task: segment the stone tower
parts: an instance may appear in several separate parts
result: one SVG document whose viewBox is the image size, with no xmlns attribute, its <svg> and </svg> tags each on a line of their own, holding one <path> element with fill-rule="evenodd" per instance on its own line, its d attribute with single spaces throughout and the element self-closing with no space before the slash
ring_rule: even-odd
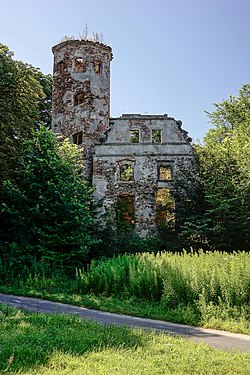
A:
<svg viewBox="0 0 250 375">
<path fill-rule="evenodd" d="M 52 49 L 54 56 L 53 83 L 52 106 L 52 130 L 56 133 L 60 133 L 64 137 L 68 137 L 71 141 L 84 149 L 85 169 L 85 175 L 91 179 L 92 173 L 92 158 L 94 146 L 101 143 L 105 138 L 105 134 L 109 128 L 110 104 L 110 62 L 112 59 L 112 48 L 101 43 L 88 40 L 68 40 L 55 45 Z"/>
</svg>

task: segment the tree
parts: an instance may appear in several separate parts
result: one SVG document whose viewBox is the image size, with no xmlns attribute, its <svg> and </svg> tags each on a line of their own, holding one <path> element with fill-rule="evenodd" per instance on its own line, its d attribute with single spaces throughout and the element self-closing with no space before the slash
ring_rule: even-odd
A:
<svg viewBox="0 0 250 375">
<path fill-rule="evenodd" d="M 204 216 L 207 209 L 207 202 L 205 196 L 204 182 L 201 173 L 199 158 L 199 155 L 197 151 L 197 147 L 194 147 L 194 158 L 191 163 L 186 164 L 184 163 L 179 166 L 179 173 L 173 183 L 173 194 L 176 204 L 176 236 L 178 240 L 179 247 L 184 248 L 182 247 L 191 248 L 189 247 L 197 248 L 210 249 L 212 245 L 207 235 L 207 228 L 210 224 L 204 220 Z"/>
<path fill-rule="evenodd" d="M 85 261 L 91 245 L 95 242 L 92 237 L 91 193 L 89 188 L 79 173 L 81 166 L 79 162 L 80 155 L 76 145 L 71 145 L 66 141 L 60 146 L 53 133 L 45 128 L 44 126 L 35 131 L 33 139 L 24 141 L 18 165 L 15 171 L 16 175 L 15 181 L 7 180 L 3 183 L 7 199 L 1 206 L 5 219 L 5 233 L 1 233 L 8 245 L 8 257 L 21 261 L 36 258 L 36 260 L 47 259 L 62 263 L 69 267 L 81 266 Z"/>
<path fill-rule="evenodd" d="M 19 67 L 24 70 L 29 70 L 33 76 L 35 80 L 39 83 L 42 89 L 42 95 L 39 95 L 38 99 L 38 103 L 39 119 L 35 124 L 37 128 L 42 125 L 50 129 L 51 127 L 51 120 L 52 98 L 52 76 L 49 74 L 46 75 L 41 72 L 39 68 L 36 68 L 31 65 L 22 63 L 23 62 L 17 62 Z"/>
<path fill-rule="evenodd" d="M 186 205 L 182 205 L 180 224 L 180 232 L 190 245 L 198 244 L 200 246 L 226 250 L 248 249 L 250 240 L 250 223 L 249 219 L 250 203 L 250 167 L 249 163 L 250 157 L 250 84 L 245 84 L 241 89 L 236 97 L 232 96 L 227 100 L 215 105 L 216 110 L 211 113 L 207 113 L 213 126 L 205 136 L 203 144 L 195 147 L 197 156 L 197 166 L 191 170 L 188 177 L 178 179 L 176 183 L 176 199 L 182 202 L 186 201 Z"/>
<path fill-rule="evenodd" d="M 211 238 L 220 248 L 237 249 L 246 249 L 249 247 L 250 235 L 250 223 L 249 219 L 250 203 L 250 166 L 249 162 L 250 158 L 250 84 L 245 84 L 241 89 L 238 96 L 234 97 L 232 96 L 227 100 L 215 105 L 216 109 L 213 113 L 207 113 L 211 121 L 214 128 L 209 131 L 204 139 L 204 145 L 199 148 L 199 154 L 206 194 L 206 198 L 209 204 L 209 208 L 206 213 L 206 219 L 212 222 L 210 233 Z"/>
<path fill-rule="evenodd" d="M 11 176 L 15 167 L 20 149 L 20 145 L 24 139 L 31 138 L 33 129 L 41 124 L 50 126 L 51 100 L 51 76 L 44 75 L 37 69 L 24 63 L 13 60 L 13 53 L 9 51 L 8 47 L 0 44 L 0 136 L 1 140 L 0 149 L 0 185 L 3 180 Z"/>
</svg>

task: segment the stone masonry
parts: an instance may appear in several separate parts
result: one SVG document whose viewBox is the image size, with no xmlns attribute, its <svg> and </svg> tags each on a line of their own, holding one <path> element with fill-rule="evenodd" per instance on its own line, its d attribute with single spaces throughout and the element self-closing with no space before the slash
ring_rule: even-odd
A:
<svg viewBox="0 0 250 375">
<path fill-rule="evenodd" d="M 86 174 L 91 180 L 92 168 L 92 155 L 95 145 L 100 143 L 109 127 L 110 101 L 110 62 L 112 59 L 112 53 L 111 48 L 103 44 L 90 41 L 71 40 L 58 44 L 52 48 L 54 55 L 53 87 L 52 100 L 52 128 L 54 132 L 60 133 L 84 149 L 86 170 Z"/>
<path fill-rule="evenodd" d="M 173 190 L 173 181 L 178 174 L 180 166 L 189 163 L 193 157 L 191 141 L 186 131 L 181 128 L 181 121 L 177 121 L 167 115 L 153 115 L 125 114 L 118 118 L 110 118 L 110 62 L 112 58 L 112 51 L 110 47 L 98 42 L 86 40 L 71 40 L 60 43 L 52 48 L 54 55 L 54 65 L 52 111 L 52 128 L 55 133 L 60 133 L 84 149 L 85 167 L 85 174 L 92 183 L 94 190 L 94 196 L 97 207 L 96 221 L 101 225 L 105 225 L 105 220 L 110 216 L 115 219 L 117 202 L 126 201 L 130 210 L 126 219 L 133 225 L 136 232 L 142 237 L 156 233 L 157 229 L 156 220 L 157 193 L 162 189 Z"/>
</svg>

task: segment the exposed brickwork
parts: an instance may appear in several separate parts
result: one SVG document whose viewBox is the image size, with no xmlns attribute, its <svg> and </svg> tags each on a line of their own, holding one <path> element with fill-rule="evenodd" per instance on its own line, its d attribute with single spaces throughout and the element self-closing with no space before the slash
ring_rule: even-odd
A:
<svg viewBox="0 0 250 375">
<path fill-rule="evenodd" d="M 82 143 L 79 147 L 84 147 L 86 175 L 92 178 L 95 200 L 99 207 L 96 219 L 100 224 L 104 224 L 107 213 L 115 218 L 115 209 L 117 201 L 122 201 L 122 197 L 127 196 L 130 205 L 134 202 L 133 222 L 136 232 L 143 237 L 156 232 L 156 200 L 157 190 L 164 187 L 172 189 L 173 183 L 170 179 L 160 180 L 160 167 L 170 169 L 173 180 L 178 173 L 180 165 L 187 163 L 194 157 L 188 133 L 181 128 L 181 121 L 177 121 L 167 115 L 151 115 L 127 114 L 117 118 L 109 119 L 110 97 L 110 62 L 112 58 L 111 48 L 98 42 L 73 40 L 61 43 L 53 47 L 54 59 L 54 65 L 52 127 L 55 132 L 69 138 L 77 144 L 82 138 Z"/>
<path fill-rule="evenodd" d="M 110 62 L 112 59 L 112 52 L 111 48 L 103 44 L 90 41 L 71 40 L 58 44 L 52 48 L 54 56 L 53 93 L 52 104 L 52 129 L 56 132 L 62 133 L 64 137 L 68 137 L 73 141 L 73 134 L 83 131 L 83 141 L 82 146 L 85 152 L 87 175 L 91 175 L 92 154 L 94 145 L 100 143 L 103 135 L 109 128 L 110 96 Z"/>
<path fill-rule="evenodd" d="M 172 179 L 178 174 L 179 168 L 184 163 L 189 163 L 193 156 L 192 146 L 186 139 L 186 133 L 181 132 L 179 128 L 180 124 L 166 115 L 162 116 L 123 115 L 119 118 L 109 120 L 112 124 L 111 129 L 108 133 L 107 139 L 104 144 L 95 146 L 94 164 L 98 166 L 98 172 L 93 174 L 93 183 L 95 187 L 95 197 L 96 201 L 101 203 L 100 216 L 105 212 L 115 216 L 115 205 L 117 198 L 120 194 L 131 194 L 134 196 L 135 208 L 135 230 L 143 237 L 156 231 L 156 193 L 159 188 L 168 188 L 171 190 L 173 186 L 173 180 L 160 181 L 159 170 L 161 166 L 170 167 L 172 174 Z M 134 176 L 133 181 L 121 181 L 119 172 L 120 166 L 123 162 L 132 164 L 134 168 Z M 161 130 L 162 136 L 161 143 L 157 144 L 152 142 L 152 129 L 157 129 Z M 129 141 L 131 128 L 139 130 L 139 143 L 133 143 Z"/>
</svg>

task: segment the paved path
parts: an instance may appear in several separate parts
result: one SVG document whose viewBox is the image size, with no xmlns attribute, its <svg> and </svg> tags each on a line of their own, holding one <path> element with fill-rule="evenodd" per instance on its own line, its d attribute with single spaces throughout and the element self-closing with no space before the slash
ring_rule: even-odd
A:
<svg viewBox="0 0 250 375">
<path fill-rule="evenodd" d="M 141 318 L 118 314 L 103 312 L 65 304 L 34 298 L 10 295 L 5 295 L 0 293 L 0 303 L 9 305 L 32 312 L 47 313 L 55 313 L 74 314 L 84 319 L 89 319 L 104 324 L 125 325 L 138 328 L 149 329 L 161 332 L 166 332 L 184 336 L 198 342 L 203 342 L 213 347 L 225 350 L 232 350 L 250 352 L 250 336 L 246 335 L 230 333 L 223 331 L 209 329 L 205 329 L 191 326 L 177 324 L 164 321 Z"/>
</svg>

